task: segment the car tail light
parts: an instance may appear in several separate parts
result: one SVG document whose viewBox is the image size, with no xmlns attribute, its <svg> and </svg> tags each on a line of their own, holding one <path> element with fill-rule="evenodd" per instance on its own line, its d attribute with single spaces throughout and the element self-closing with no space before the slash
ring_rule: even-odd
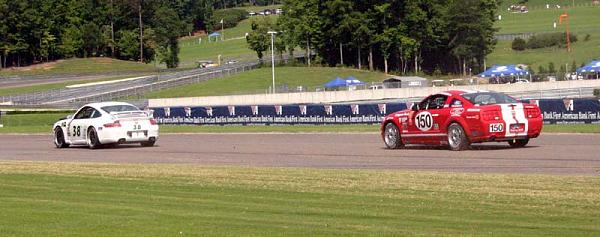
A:
<svg viewBox="0 0 600 237">
<path fill-rule="evenodd" d="M 110 123 L 104 124 L 105 129 L 106 128 L 119 127 L 121 127 L 121 125 L 119 121 L 120 120 L 117 120 L 112 123 Z"/>
<path fill-rule="evenodd" d="M 537 108 L 526 108 L 525 110 L 527 118 L 538 118 L 540 115 L 540 110 Z"/>
<path fill-rule="evenodd" d="M 500 120 L 500 112 L 496 110 L 491 110 L 493 111 L 483 111 L 481 115 L 482 119 L 485 121 L 489 121 Z"/>
<path fill-rule="evenodd" d="M 151 125 L 157 125 L 157 121 L 154 119 L 152 118 L 149 120 Z"/>
</svg>

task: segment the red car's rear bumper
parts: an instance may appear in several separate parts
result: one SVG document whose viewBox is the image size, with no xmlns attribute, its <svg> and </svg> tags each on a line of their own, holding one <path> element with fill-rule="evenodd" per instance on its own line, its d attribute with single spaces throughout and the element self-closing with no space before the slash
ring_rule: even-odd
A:
<svg viewBox="0 0 600 237">
<path fill-rule="evenodd" d="M 490 132 L 488 128 L 495 122 L 486 122 L 482 121 L 480 125 L 471 127 L 470 134 L 470 141 L 474 143 L 482 142 L 495 141 L 508 141 L 518 139 L 535 138 L 539 136 L 542 130 L 543 124 L 542 117 L 538 118 L 528 119 L 527 126 L 527 131 L 513 134 L 509 133 L 507 134 L 505 130 L 501 132 Z M 504 124 L 504 129 L 509 129 L 510 124 Z"/>
</svg>

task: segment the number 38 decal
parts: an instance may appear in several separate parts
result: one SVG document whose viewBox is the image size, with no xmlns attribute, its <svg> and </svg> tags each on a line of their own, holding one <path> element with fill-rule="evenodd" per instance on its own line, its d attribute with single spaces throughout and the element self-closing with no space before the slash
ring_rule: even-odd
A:
<svg viewBox="0 0 600 237">
<path fill-rule="evenodd" d="M 415 118 L 416 127 L 422 131 L 427 131 L 431 129 L 433 125 L 433 120 L 432 115 L 428 112 L 422 112 L 418 114 L 417 114 Z"/>
</svg>

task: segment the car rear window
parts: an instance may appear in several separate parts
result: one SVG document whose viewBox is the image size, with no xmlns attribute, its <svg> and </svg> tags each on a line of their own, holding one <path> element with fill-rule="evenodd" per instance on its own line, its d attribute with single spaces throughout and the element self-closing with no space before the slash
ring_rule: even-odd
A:
<svg viewBox="0 0 600 237">
<path fill-rule="evenodd" d="M 110 106 L 105 106 L 100 108 L 108 113 L 115 112 L 134 111 L 140 111 L 137 107 L 130 105 L 114 105 Z"/>
<path fill-rule="evenodd" d="M 493 104 L 513 103 L 517 103 L 519 102 L 515 99 L 511 97 L 501 93 L 491 92 L 480 92 L 476 93 L 470 93 L 464 94 L 461 96 L 474 104 L 486 105 Z"/>
</svg>

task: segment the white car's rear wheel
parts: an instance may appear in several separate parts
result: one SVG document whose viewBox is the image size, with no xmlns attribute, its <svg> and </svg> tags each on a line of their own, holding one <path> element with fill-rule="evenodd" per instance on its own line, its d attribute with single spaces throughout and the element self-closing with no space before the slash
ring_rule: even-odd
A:
<svg viewBox="0 0 600 237">
<path fill-rule="evenodd" d="M 149 141 L 143 142 L 141 142 L 141 146 L 146 147 L 150 147 L 154 146 L 154 145 L 156 141 L 157 140 L 153 137 L 151 137 Z"/>
<path fill-rule="evenodd" d="M 89 148 L 91 149 L 95 149 L 100 148 L 101 144 L 97 135 L 96 130 L 92 127 L 91 126 L 88 130 L 87 143 Z"/>
<path fill-rule="evenodd" d="M 61 128 L 60 127 L 56 127 L 54 130 L 54 143 L 57 148 L 66 148 L 70 145 L 65 142 L 64 134 Z"/>
</svg>

